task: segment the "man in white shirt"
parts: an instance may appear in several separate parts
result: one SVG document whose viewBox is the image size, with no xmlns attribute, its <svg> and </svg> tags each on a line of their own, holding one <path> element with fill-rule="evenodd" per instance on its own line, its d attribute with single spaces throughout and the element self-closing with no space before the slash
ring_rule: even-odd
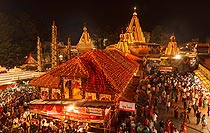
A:
<svg viewBox="0 0 210 133">
<path fill-rule="evenodd" d="M 176 129 L 178 128 L 175 128 L 172 133 L 178 133 L 180 132 Z"/>
<path fill-rule="evenodd" d="M 157 131 L 155 127 L 153 126 L 151 130 L 151 133 L 157 133 Z"/>
<path fill-rule="evenodd" d="M 157 117 L 158 117 L 156 113 L 153 114 L 153 119 L 155 125 L 157 122 Z"/>
</svg>

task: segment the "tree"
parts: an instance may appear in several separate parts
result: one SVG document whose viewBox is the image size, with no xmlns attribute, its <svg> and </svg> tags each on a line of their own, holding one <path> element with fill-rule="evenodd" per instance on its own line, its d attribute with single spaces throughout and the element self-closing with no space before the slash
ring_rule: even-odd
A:
<svg viewBox="0 0 210 133">
<path fill-rule="evenodd" d="M 25 59 L 24 57 L 28 55 L 29 53 L 37 51 L 36 50 L 36 27 L 34 23 L 27 14 L 19 12 L 13 13 L 15 14 L 10 13 L 0 12 L 0 50 L 1 48 L 0 55 L 0 65 L 4 66 L 9 67 L 19 66 L 22 65 Z"/>
<path fill-rule="evenodd" d="M 93 35 L 91 36 L 92 38 L 95 42 L 95 44 L 98 48 L 99 49 L 103 49 L 107 46 L 113 44 L 116 44 L 118 42 L 119 38 L 119 31 L 121 30 L 117 29 L 114 29 L 114 30 L 109 26 L 105 26 L 104 29 L 99 29 L 101 28 L 95 29 L 95 30 Z M 105 44 L 106 46 L 104 46 L 104 42 Z"/>
<path fill-rule="evenodd" d="M 150 32 L 144 32 L 144 34 L 146 42 L 150 42 L 150 38 L 151 38 Z"/>
<path fill-rule="evenodd" d="M 162 26 L 159 25 L 155 27 L 151 33 L 151 37 L 150 42 L 153 42 L 164 46 L 168 44 L 170 36 L 166 31 L 166 29 Z"/>
</svg>

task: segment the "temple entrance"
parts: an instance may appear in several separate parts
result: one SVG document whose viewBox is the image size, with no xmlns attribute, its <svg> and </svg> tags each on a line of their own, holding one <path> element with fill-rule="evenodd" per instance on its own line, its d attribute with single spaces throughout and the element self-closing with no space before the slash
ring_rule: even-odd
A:
<svg viewBox="0 0 210 133">
<path fill-rule="evenodd" d="M 72 94 L 72 86 L 71 88 L 72 84 L 72 82 L 73 81 L 69 80 L 64 84 L 64 91 L 65 99 L 71 99 L 73 97 Z"/>
</svg>

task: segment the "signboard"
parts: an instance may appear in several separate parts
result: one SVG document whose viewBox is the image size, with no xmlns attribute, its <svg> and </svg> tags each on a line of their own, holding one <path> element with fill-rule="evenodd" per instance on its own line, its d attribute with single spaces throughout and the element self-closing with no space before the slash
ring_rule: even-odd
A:
<svg viewBox="0 0 210 133">
<path fill-rule="evenodd" d="M 172 72 L 172 67 L 160 67 L 160 69 L 158 70 L 165 72 Z"/>
<path fill-rule="evenodd" d="M 86 113 L 89 114 L 93 115 L 102 116 L 102 109 L 98 108 L 94 108 L 88 107 L 86 109 Z"/>
<path fill-rule="evenodd" d="M 120 101 L 119 110 L 121 110 L 131 112 L 135 112 L 135 103 L 126 102 Z"/>
</svg>

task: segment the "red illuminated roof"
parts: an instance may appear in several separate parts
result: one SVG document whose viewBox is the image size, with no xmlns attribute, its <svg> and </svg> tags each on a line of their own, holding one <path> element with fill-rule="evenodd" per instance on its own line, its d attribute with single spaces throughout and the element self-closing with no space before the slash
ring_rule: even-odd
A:
<svg viewBox="0 0 210 133">
<path fill-rule="evenodd" d="M 89 75 L 87 71 L 87 69 L 80 58 L 80 56 L 76 56 L 78 57 L 75 57 L 72 59 L 62 64 L 54 69 L 51 75 L 65 77 L 71 77 L 76 78 L 74 77 L 81 78 L 85 78 L 89 77 Z"/>
<path fill-rule="evenodd" d="M 45 74 L 39 77 L 35 78 L 34 79 L 30 81 L 29 85 L 32 86 L 37 86 L 51 88 L 59 88 L 60 81 L 60 77 L 56 76 L 53 76 L 51 75 L 52 71 L 50 71 Z"/>
<path fill-rule="evenodd" d="M 133 61 L 126 57 L 120 51 L 116 50 L 90 50 L 70 60 L 55 68 L 51 70 L 46 74 L 38 78 L 31 81 L 30 84 L 36 86 L 36 83 L 39 87 L 40 85 L 49 86 L 59 86 L 59 82 L 60 78 L 58 77 L 83 78 L 87 79 L 87 80 L 82 89 L 88 91 L 100 92 L 104 91 L 109 92 L 114 89 L 114 91 L 121 91 L 126 88 L 126 87 L 133 76 L 134 73 L 137 72 L 139 65 L 134 61 Z M 53 80 L 56 83 L 52 83 Z"/>
</svg>

